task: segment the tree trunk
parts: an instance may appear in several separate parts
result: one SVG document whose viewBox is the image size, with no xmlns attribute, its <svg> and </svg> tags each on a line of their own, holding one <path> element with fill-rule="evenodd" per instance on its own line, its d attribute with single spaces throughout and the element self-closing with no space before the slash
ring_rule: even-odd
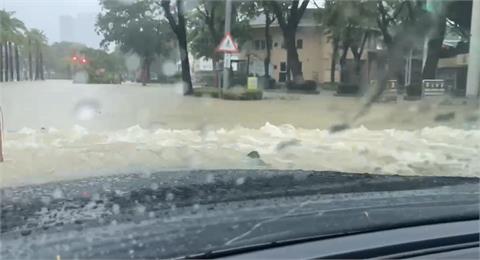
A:
<svg viewBox="0 0 480 260">
<path fill-rule="evenodd" d="M 5 63 L 5 81 L 8 82 L 9 80 L 9 49 L 9 44 L 10 43 L 6 42 L 4 47 L 5 51 L 5 55 L 4 59 Z"/>
<path fill-rule="evenodd" d="M 29 80 L 33 80 L 33 76 L 32 59 L 32 52 L 31 39 L 29 39 L 28 42 L 28 63 L 29 73 L 28 71 L 29 75 Z"/>
<path fill-rule="evenodd" d="M 339 60 L 340 70 L 340 82 L 345 82 L 346 80 L 345 73 L 346 75 L 346 66 L 345 68 L 346 61 L 346 57 L 348 52 L 349 46 L 347 43 L 344 43 L 344 45 L 342 49 L 342 54 Z"/>
<path fill-rule="evenodd" d="M 145 86 L 150 82 L 150 68 L 151 62 L 150 58 L 144 58 L 141 75 L 142 81 L 142 85 Z"/>
<path fill-rule="evenodd" d="M 147 84 L 147 77 L 146 73 L 147 75 L 146 69 L 147 71 L 147 64 L 146 66 L 147 62 L 146 59 L 144 59 L 142 67 L 141 76 L 142 86 L 146 86 Z"/>
<path fill-rule="evenodd" d="M 3 72 L 4 68 L 3 63 L 4 62 L 3 57 L 4 59 L 3 52 L 3 44 L 0 43 L 0 82 L 3 82 L 4 80 L 4 70 Z"/>
<path fill-rule="evenodd" d="M 13 43 L 11 42 L 9 42 L 9 57 L 10 79 L 12 81 L 14 81 L 14 58 Z"/>
<path fill-rule="evenodd" d="M 247 54 L 246 57 L 247 55 L 247 60 L 246 69 L 247 79 L 250 75 L 250 58 L 251 54 Z"/>
<path fill-rule="evenodd" d="M 428 42 L 428 51 L 426 60 L 422 75 L 423 79 L 436 79 L 436 71 L 438 64 L 440 53 L 444 39 L 445 35 L 446 27 L 446 16 L 441 16 L 436 24 L 435 31 L 432 38 Z"/>
<path fill-rule="evenodd" d="M 151 81 L 151 62 L 149 61 L 147 62 L 146 73 L 146 79 L 147 83 L 150 83 Z"/>
<path fill-rule="evenodd" d="M 287 78 L 290 73 L 290 71 L 293 78 L 293 81 L 297 83 L 303 83 L 304 79 L 303 78 L 303 74 L 300 67 L 300 63 L 298 54 L 296 46 L 296 36 L 295 29 L 288 29 L 284 34 L 285 46 L 287 50 Z"/>
<path fill-rule="evenodd" d="M 354 67 L 355 81 L 359 83 L 361 82 L 361 74 L 360 76 L 361 70 L 361 57 L 354 57 L 354 63 L 355 63 Z"/>
<path fill-rule="evenodd" d="M 16 80 L 19 81 L 20 81 L 20 61 L 18 45 L 16 43 L 14 47 L 15 49 L 15 57 L 16 73 Z"/>
<path fill-rule="evenodd" d="M 183 95 L 191 95 L 193 94 L 193 90 L 192 77 L 190 74 L 190 61 L 188 55 L 187 42 L 186 35 L 182 36 L 184 37 L 183 39 L 179 40 L 180 48 L 180 53 L 185 53 L 185 55 L 180 55 L 181 57 L 182 69 L 182 80 L 185 87 Z"/>
<path fill-rule="evenodd" d="M 177 39 L 178 39 L 182 71 L 182 80 L 185 87 L 184 91 L 184 95 L 193 95 L 193 86 L 190 71 L 190 65 L 188 51 L 185 19 L 183 11 L 183 1 L 178 1 L 178 23 L 177 30 L 178 28 Z"/>
<path fill-rule="evenodd" d="M 184 95 L 189 95 L 193 94 L 193 86 L 191 78 L 189 61 L 188 52 L 186 30 L 186 23 L 183 9 L 184 5 L 183 0 L 177 0 L 176 7 L 177 5 L 177 18 L 178 24 L 176 23 L 171 11 L 170 5 L 170 1 L 162 1 L 161 4 L 167 19 L 172 30 L 176 35 L 179 46 L 179 50 L 180 54 L 182 71 L 182 79 L 184 86 Z"/>
<path fill-rule="evenodd" d="M 39 80 L 40 78 L 39 61 L 39 48 L 38 43 L 34 44 L 36 45 L 35 62 L 35 74 L 34 78 L 35 80 Z"/>
<path fill-rule="evenodd" d="M 41 80 L 44 80 L 45 79 L 44 74 L 44 69 L 43 54 L 40 48 L 39 56 L 39 60 L 40 68 L 39 67 L 40 72 L 40 76 Z"/>
<path fill-rule="evenodd" d="M 360 84 L 362 83 L 361 70 L 361 60 L 364 50 L 365 45 L 369 37 L 369 32 L 365 31 L 363 34 L 361 42 L 359 47 L 358 42 L 355 42 L 350 46 L 352 53 L 354 57 L 354 73 L 353 82 L 356 82 Z"/>
<path fill-rule="evenodd" d="M 339 43 L 337 38 L 334 38 L 332 42 L 332 52 L 330 68 L 330 82 L 333 83 L 335 82 L 336 62 L 336 60 L 338 52 L 339 47 Z"/>
</svg>

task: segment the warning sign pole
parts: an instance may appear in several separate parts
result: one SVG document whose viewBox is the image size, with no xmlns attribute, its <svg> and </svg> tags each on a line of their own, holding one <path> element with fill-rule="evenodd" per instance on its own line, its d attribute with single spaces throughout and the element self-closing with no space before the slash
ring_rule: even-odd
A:
<svg viewBox="0 0 480 260">
<path fill-rule="evenodd" d="M 222 89 L 226 90 L 229 86 L 229 76 L 230 62 L 230 58 L 231 54 L 226 52 L 224 54 L 224 58 L 223 79 L 223 85 Z M 226 0 L 225 19 L 225 35 L 226 35 L 230 34 L 231 22 L 232 3 L 231 0 Z"/>
</svg>

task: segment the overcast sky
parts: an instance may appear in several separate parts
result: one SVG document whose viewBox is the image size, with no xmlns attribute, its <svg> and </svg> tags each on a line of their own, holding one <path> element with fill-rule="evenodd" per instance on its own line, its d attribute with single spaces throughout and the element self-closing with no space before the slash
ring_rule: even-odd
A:
<svg viewBox="0 0 480 260">
<path fill-rule="evenodd" d="M 15 11 L 15 16 L 21 20 L 30 28 L 36 28 L 44 31 L 49 40 L 50 43 L 60 40 L 59 17 L 63 15 L 70 15 L 75 17 L 81 13 L 97 13 L 101 10 L 97 0 L 0 0 L 0 8 L 10 11 Z"/>
<path fill-rule="evenodd" d="M 60 39 L 60 32 L 59 17 L 63 15 L 69 15 L 75 17 L 79 14 L 84 13 L 99 13 L 101 9 L 99 4 L 99 0 L 0 0 L 0 8 L 9 11 L 15 11 L 15 16 L 24 22 L 28 28 L 36 28 L 44 31 L 49 40 L 49 43 L 58 42 Z M 98 47 L 99 37 L 98 38 L 95 34 L 84 42 L 80 39 L 76 41 L 88 44 L 91 47 Z M 313 1 L 322 4 L 323 0 L 312 0 L 309 6 L 314 8 Z M 188 4 L 196 3 L 196 0 L 189 0 Z M 93 24 L 91 30 L 94 31 Z M 92 44 L 93 41 L 97 44 Z"/>
</svg>

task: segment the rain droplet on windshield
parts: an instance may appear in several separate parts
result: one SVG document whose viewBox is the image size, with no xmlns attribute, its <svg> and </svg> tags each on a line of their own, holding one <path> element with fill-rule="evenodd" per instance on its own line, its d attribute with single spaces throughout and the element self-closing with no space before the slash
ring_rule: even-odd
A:
<svg viewBox="0 0 480 260">
<path fill-rule="evenodd" d="M 174 198 L 174 194 L 173 194 L 169 192 L 169 193 L 166 194 L 166 200 L 168 201 L 172 201 Z"/>
<path fill-rule="evenodd" d="M 125 64 L 128 70 L 133 71 L 131 70 L 136 70 L 140 65 L 140 57 L 139 59 L 138 55 L 132 54 L 133 55 L 128 55 L 125 59 Z"/>
<path fill-rule="evenodd" d="M 236 185 L 240 185 L 244 184 L 245 180 L 245 178 L 243 177 L 236 179 Z"/>
<path fill-rule="evenodd" d="M 79 71 L 75 72 L 73 79 L 74 83 L 85 84 L 87 84 L 89 81 L 89 77 L 87 72 L 82 70 L 83 71 Z"/>
<path fill-rule="evenodd" d="M 53 191 L 52 196 L 52 197 L 56 199 L 60 199 L 64 197 L 62 190 L 58 188 L 57 188 Z"/>
<path fill-rule="evenodd" d="M 177 72 L 177 68 L 175 64 L 176 63 L 170 62 L 172 61 L 168 61 L 164 63 L 163 63 L 162 67 L 162 71 L 164 75 L 170 77 L 176 74 Z"/>
<path fill-rule="evenodd" d="M 140 215 L 145 213 L 146 209 L 146 207 L 142 205 L 137 205 L 136 210 L 137 213 L 140 214 Z"/>
<path fill-rule="evenodd" d="M 150 186 L 151 189 L 153 190 L 157 190 L 159 187 L 160 186 L 156 183 L 152 183 Z"/>
<path fill-rule="evenodd" d="M 47 205 L 50 204 L 51 200 L 51 198 L 47 196 L 42 196 L 40 200 L 41 200 L 42 203 Z"/>
<path fill-rule="evenodd" d="M 117 204 L 115 204 L 112 206 L 112 210 L 114 214 L 119 214 L 120 212 L 120 206 Z"/>
<path fill-rule="evenodd" d="M 100 106 L 98 102 L 94 100 L 81 100 L 75 107 L 75 114 L 77 119 L 83 121 L 85 121 L 93 119 L 96 115 L 100 114 Z"/>
<path fill-rule="evenodd" d="M 208 174 L 206 177 L 206 182 L 209 183 L 213 183 L 214 181 L 214 176 L 212 174 Z"/>
</svg>

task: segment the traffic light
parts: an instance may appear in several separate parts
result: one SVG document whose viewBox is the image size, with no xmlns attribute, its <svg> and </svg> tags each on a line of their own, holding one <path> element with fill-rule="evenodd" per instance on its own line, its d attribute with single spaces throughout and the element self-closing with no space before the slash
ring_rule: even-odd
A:
<svg viewBox="0 0 480 260">
<path fill-rule="evenodd" d="M 82 64 L 86 64 L 87 62 L 86 58 L 82 58 L 81 62 Z"/>
<path fill-rule="evenodd" d="M 73 56 L 72 59 L 73 62 L 77 62 L 78 61 L 78 57 L 77 56 Z"/>
</svg>

